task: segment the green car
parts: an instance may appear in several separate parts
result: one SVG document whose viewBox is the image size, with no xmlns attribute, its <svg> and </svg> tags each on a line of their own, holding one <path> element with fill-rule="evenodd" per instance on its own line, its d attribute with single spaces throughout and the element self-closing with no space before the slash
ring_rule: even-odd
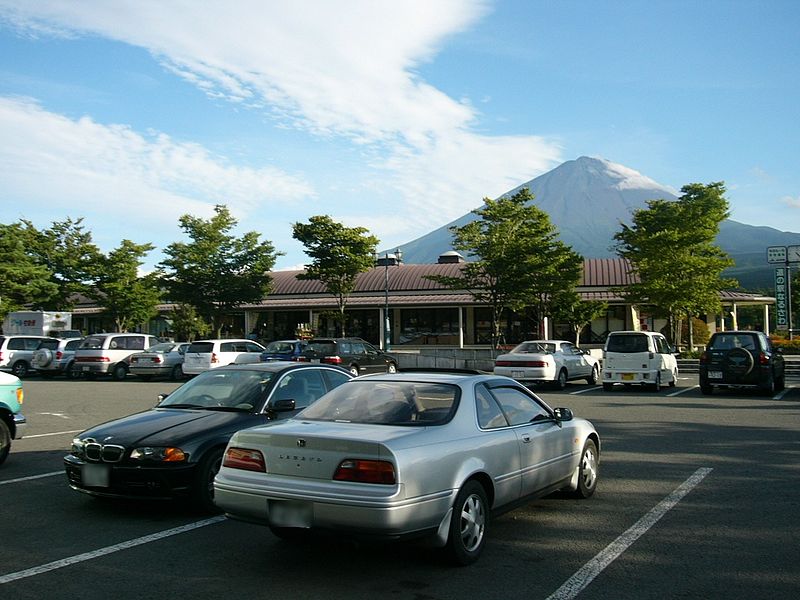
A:
<svg viewBox="0 0 800 600">
<path fill-rule="evenodd" d="M 10 451 L 12 439 L 21 439 L 26 426 L 26 419 L 20 412 L 24 396 L 21 380 L 15 376 L 0 372 L 0 465 L 4 462 Z"/>
</svg>

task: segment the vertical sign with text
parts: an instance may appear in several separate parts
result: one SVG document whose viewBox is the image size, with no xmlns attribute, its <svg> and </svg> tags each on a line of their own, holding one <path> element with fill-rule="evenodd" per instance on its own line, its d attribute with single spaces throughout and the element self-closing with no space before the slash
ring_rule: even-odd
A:
<svg viewBox="0 0 800 600">
<path fill-rule="evenodd" d="M 788 309 L 788 303 L 787 270 L 783 267 L 776 267 L 775 272 L 776 314 L 776 329 L 781 330 L 786 330 L 789 328 Z"/>
</svg>

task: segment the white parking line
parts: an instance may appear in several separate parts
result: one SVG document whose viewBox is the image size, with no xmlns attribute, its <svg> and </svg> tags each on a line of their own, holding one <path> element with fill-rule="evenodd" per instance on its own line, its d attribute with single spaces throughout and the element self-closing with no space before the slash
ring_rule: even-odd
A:
<svg viewBox="0 0 800 600">
<path fill-rule="evenodd" d="M 134 539 L 86 553 L 77 555 L 14 573 L 0 576 L 0 585 L 6 583 L 45 573 L 54 570 L 110 554 L 116 552 L 159 540 L 223 521 L 227 518 L 222 515 L 192 523 L 146 536 Z"/>
<path fill-rule="evenodd" d="M 65 474 L 63 470 L 59 471 L 52 472 L 36 475 L 13 479 L 2 481 L 0 481 L 0 485 L 2 485 L 27 481 L 48 477 Z"/>
<path fill-rule="evenodd" d="M 57 432 L 41 434 L 29 435 L 25 435 L 23 439 L 29 439 L 43 437 L 76 433 L 84 431 L 80 429 L 78 430 L 72 430 Z"/>
<path fill-rule="evenodd" d="M 577 395 L 597 390 L 602 388 L 602 386 L 594 386 L 592 387 L 584 388 L 576 391 L 570 392 L 570 395 Z"/>
<path fill-rule="evenodd" d="M 699 385 L 695 385 L 685 388 L 681 388 L 671 393 L 670 393 L 666 395 L 670 397 L 672 396 L 676 396 L 696 389 L 699 388 Z"/>
<path fill-rule="evenodd" d="M 713 470 L 710 468 L 700 468 L 690 477 L 636 523 L 581 568 L 546 600 L 572 600 L 594 580 L 597 576 L 661 518 L 706 477 Z"/>
</svg>

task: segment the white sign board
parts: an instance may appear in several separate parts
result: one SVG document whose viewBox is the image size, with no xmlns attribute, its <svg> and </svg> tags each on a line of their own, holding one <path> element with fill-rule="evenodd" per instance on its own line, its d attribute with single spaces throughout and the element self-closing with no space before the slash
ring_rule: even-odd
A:
<svg viewBox="0 0 800 600">
<path fill-rule="evenodd" d="M 787 248 L 784 246 L 777 246 L 773 247 L 767 247 L 767 259 L 768 263 L 785 263 L 787 256 Z"/>
<path fill-rule="evenodd" d="M 800 245 L 791 245 L 793 246 L 788 246 L 786 251 L 787 257 L 787 261 L 791 263 L 800 262 Z"/>
</svg>

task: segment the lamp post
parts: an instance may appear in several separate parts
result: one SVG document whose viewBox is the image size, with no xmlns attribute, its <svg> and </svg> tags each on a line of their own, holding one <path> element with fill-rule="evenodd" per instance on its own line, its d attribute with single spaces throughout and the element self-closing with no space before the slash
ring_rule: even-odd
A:
<svg viewBox="0 0 800 600">
<path fill-rule="evenodd" d="M 384 266 L 384 334 L 383 347 L 384 351 L 389 351 L 391 342 L 391 323 L 389 315 L 389 266 L 399 266 L 402 261 L 402 253 L 398 247 L 393 254 L 386 252 L 381 256 L 375 253 L 375 261 L 377 266 Z"/>
</svg>

